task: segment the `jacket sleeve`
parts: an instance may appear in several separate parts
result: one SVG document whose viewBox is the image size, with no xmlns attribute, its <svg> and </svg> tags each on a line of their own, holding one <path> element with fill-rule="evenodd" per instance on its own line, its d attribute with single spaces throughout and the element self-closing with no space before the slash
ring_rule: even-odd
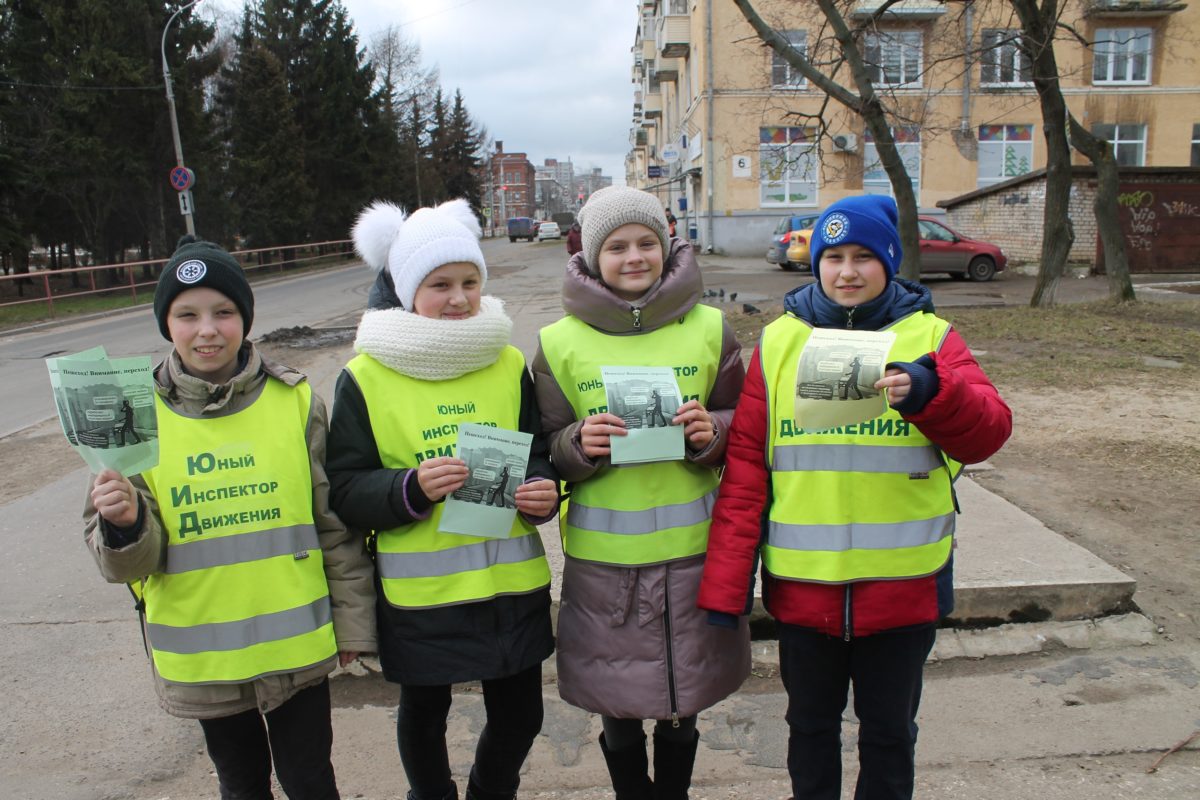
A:
<svg viewBox="0 0 1200 800">
<path fill-rule="evenodd" d="M 390 469 L 383 466 L 372 428 L 365 400 L 354 378 L 347 370 L 343 370 L 336 382 L 326 464 L 330 487 L 330 504 L 334 512 L 348 525 L 363 531 L 384 530 L 408 524 L 424 517 L 405 496 L 406 477 L 415 469 Z"/>
<path fill-rule="evenodd" d="M 737 405 L 729 432 L 724 471 L 710 529 L 706 560 L 697 605 L 710 611 L 740 615 L 748 613 L 761 534 L 762 520 L 767 507 L 769 475 L 765 461 L 768 431 L 766 394 L 759 353 L 756 348 L 747 374 L 741 398 Z"/>
<path fill-rule="evenodd" d="M 310 467 L 312 490 L 312 512 L 322 551 L 324 569 L 330 593 L 334 630 L 339 651 L 367 652 L 376 651 L 375 620 L 375 591 L 373 581 L 373 566 L 366 550 L 365 538 L 359 533 L 348 529 L 330 508 L 330 485 L 325 468 L 328 422 L 324 402 L 313 394 L 305 435 L 310 455 Z"/>
<path fill-rule="evenodd" d="M 166 544 L 166 532 L 159 515 L 158 504 L 140 474 L 128 477 L 139 497 L 139 516 L 134 528 L 120 531 L 115 529 L 97 513 L 91 499 L 91 489 L 95 479 L 94 474 L 89 477 L 84 505 L 85 540 L 104 578 L 111 583 L 126 583 L 142 579 L 161 570 L 165 564 Z"/>
<path fill-rule="evenodd" d="M 577 419 L 573 408 L 554 377 L 539 344 L 532 366 L 536 400 L 540 415 L 542 429 L 547 437 L 550 457 L 563 481 L 574 483 L 585 480 L 593 475 L 606 463 L 607 459 L 593 460 L 583 452 L 580 436 L 583 421 Z"/>
<path fill-rule="evenodd" d="M 547 435 L 543 433 L 540 413 L 537 402 L 535 387 L 528 371 L 523 369 L 520 388 L 521 394 L 519 421 L 519 431 L 533 435 L 525 481 L 547 479 L 559 483 L 559 475 L 551 461 Z M 543 518 L 525 517 L 531 524 L 539 525 L 549 521 L 557 514 L 557 507 L 551 514 Z"/>
<path fill-rule="evenodd" d="M 705 406 L 713 420 L 715 438 L 705 448 L 694 453 L 687 451 L 688 459 L 702 466 L 719 467 L 724 457 L 727 446 L 729 428 L 742 391 L 745 378 L 745 369 L 742 359 L 742 349 L 732 328 L 727 321 L 723 321 L 723 340 L 717 375 Z"/>
<path fill-rule="evenodd" d="M 1012 424 L 1011 412 L 958 333 L 951 328 L 938 352 L 930 355 L 936 367 L 938 391 L 920 412 L 904 417 L 917 426 L 920 431 L 954 460 L 967 464 L 980 462 L 997 452 L 1011 434 Z"/>
</svg>

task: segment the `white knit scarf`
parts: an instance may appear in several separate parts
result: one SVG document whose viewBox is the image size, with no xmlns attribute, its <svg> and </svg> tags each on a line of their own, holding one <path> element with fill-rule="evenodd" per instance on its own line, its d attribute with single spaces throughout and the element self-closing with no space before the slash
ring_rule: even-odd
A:
<svg viewBox="0 0 1200 800">
<path fill-rule="evenodd" d="M 503 303 L 499 298 L 484 296 L 477 315 L 463 320 L 447 320 L 427 318 L 400 308 L 369 311 L 364 314 L 360 322 L 354 346 L 355 352 L 367 354 L 386 366 L 406 376 L 429 381 L 449 380 L 494 364 L 511 338 L 512 320 L 504 313 Z"/>
</svg>

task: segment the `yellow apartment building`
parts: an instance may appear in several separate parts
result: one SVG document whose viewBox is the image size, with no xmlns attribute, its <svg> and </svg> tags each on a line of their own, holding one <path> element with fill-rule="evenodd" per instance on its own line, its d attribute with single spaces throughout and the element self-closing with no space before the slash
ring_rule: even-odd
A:
<svg viewBox="0 0 1200 800">
<path fill-rule="evenodd" d="M 641 19 L 634 38 L 632 74 L 635 90 L 626 182 L 658 193 L 684 224 L 679 231 L 706 250 L 734 255 L 763 254 L 769 234 L 783 215 L 816 211 L 849 194 L 892 192 L 864 123 L 763 45 L 732 0 L 640 0 Z M 923 211 L 936 209 L 938 203 L 1046 167 L 1039 104 L 1020 44 L 1019 24 L 1009 5 L 1001 0 L 950 1 L 900 0 L 862 34 L 864 55 L 878 90 L 894 113 L 893 130 Z M 1066 0 L 1062 18 L 1090 47 L 1063 35 L 1055 44 L 1062 89 L 1070 109 L 1083 125 L 1113 142 L 1121 165 L 1148 167 L 1200 166 L 1200 6 L 1159 0 Z M 833 63 L 831 30 L 814 0 L 753 0 L 759 15 L 816 63 Z M 881 0 L 838 0 L 851 26 L 870 20 Z M 855 90 L 845 64 L 834 74 L 839 83 Z M 1076 153 L 1074 164 L 1088 163 Z"/>
</svg>

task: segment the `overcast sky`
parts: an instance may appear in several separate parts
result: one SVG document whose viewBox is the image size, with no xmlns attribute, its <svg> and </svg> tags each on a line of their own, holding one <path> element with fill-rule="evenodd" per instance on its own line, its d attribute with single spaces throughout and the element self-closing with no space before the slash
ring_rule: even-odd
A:
<svg viewBox="0 0 1200 800">
<path fill-rule="evenodd" d="M 633 93 L 631 52 L 638 19 L 637 0 L 347 0 L 342 0 L 365 48 L 373 34 L 393 24 L 420 45 L 424 67 L 438 67 L 442 89 L 450 96 L 459 88 L 470 113 L 509 152 L 525 152 L 533 164 L 540 166 L 545 158 L 572 159 L 577 173 L 598 166 L 618 184 L 624 183 L 624 158 L 629 148 Z M 240 11 L 239 0 L 212 0 L 213 5 Z"/>
</svg>

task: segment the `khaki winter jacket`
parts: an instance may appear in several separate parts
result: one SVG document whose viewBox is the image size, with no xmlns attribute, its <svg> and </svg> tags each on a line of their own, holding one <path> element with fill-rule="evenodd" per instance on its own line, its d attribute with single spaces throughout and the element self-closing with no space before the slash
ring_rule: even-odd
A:
<svg viewBox="0 0 1200 800">
<path fill-rule="evenodd" d="M 323 555 L 325 572 L 330 592 L 334 630 L 339 652 L 371 652 L 376 651 L 373 568 L 362 539 L 350 533 L 329 508 L 329 485 L 324 466 L 327 429 L 326 409 L 322 400 L 313 394 L 306 435 L 310 458 L 313 515 Z M 263 358 L 249 341 L 238 355 L 244 366 L 229 382 L 219 387 L 185 373 L 174 350 L 155 370 L 156 390 L 167 405 L 187 416 L 219 416 L 238 412 L 256 401 L 269 375 L 293 387 L 306 379 L 301 373 Z M 319 682 L 338 665 L 336 656 L 316 666 L 296 672 L 268 676 L 245 683 L 200 685 L 172 684 L 160 678 L 149 661 L 160 703 L 167 712 L 178 717 L 205 719 L 227 716 L 255 708 L 264 713 L 275 709 L 299 691 Z M 134 582 L 162 569 L 166 558 L 165 530 L 159 516 L 158 505 L 141 475 L 127 476 L 140 494 L 143 507 L 141 530 L 126 533 L 134 541 L 122 547 L 110 547 L 100 526 L 107 527 L 91 503 L 89 480 L 85 502 L 85 540 L 106 580 L 116 583 Z"/>
<path fill-rule="evenodd" d="M 707 625 L 707 615 L 696 607 L 696 596 L 705 559 L 703 555 L 664 564 L 627 568 L 566 559 L 558 624 L 557 655 L 559 694 L 573 705 L 614 718 L 667 719 L 694 715 L 734 692 L 750 672 L 749 628 L 744 617 L 736 629 Z M 569 262 L 563 293 L 564 310 L 590 325 L 613 336 L 638 335 L 674 322 L 696 304 L 704 287 L 689 243 L 673 238 L 661 281 L 639 301 L 641 328 L 635 331 L 630 302 L 621 300 L 587 270 L 581 253 Z M 579 437 L 582 425 L 539 349 L 532 366 L 543 427 L 550 438 L 552 461 L 564 480 L 576 483 L 612 467 L 607 458 L 592 459 L 583 452 Z M 728 430 L 744 379 L 741 349 L 730 326 L 725 323 L 718 373 L 705 406 L 712 416 L 717 435 L 711 444 L 699 452 L 687 451 L 687 459 L 715 469 L 722 464 Z"/>
</svg>

